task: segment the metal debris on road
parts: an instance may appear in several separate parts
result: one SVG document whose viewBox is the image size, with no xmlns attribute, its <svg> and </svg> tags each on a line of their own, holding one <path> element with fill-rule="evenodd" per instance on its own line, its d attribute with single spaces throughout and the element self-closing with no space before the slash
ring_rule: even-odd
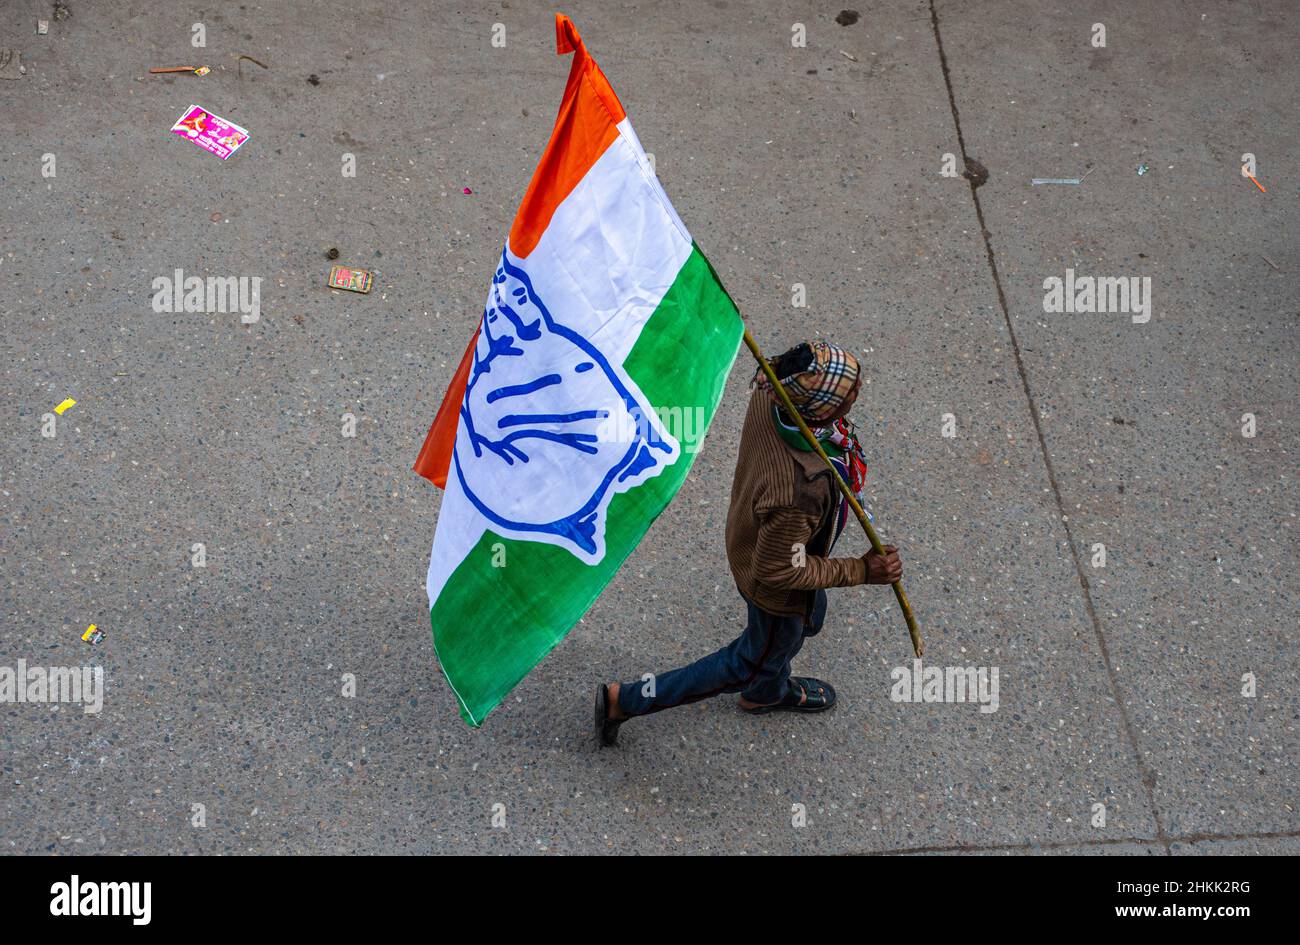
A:
<svg viewBox="0 0 1300 945">
<path fill-rule="evenodd" d="M 200 76 L 206 75 L 211 71 L 209 67 L 205 65 L 197 67 L 190 66 L 162 67 L 150 68 L 149 73 L 154 74 L 183 73 L 191 73 Z"/>
<path fill-rule="evenodd" d="M 259 66 L 264 69 L 270 69 L 267 65 L 258 60 L 253 57 L 244 54 L 240 54 L 237 59 L 237 77 L 242 79 L 242 61 L 247 60 Z"/>
<path fill-rule="evenodd" d="M 1061 178 L 1057 179 L 1045 178 L 1039 178 L 1031 179 L 1031 185 L 1048 185 L 1053 184 L 1076 185 L 1081 184 L 1085 178 L 1092 173 L 1095 167 L 1091 167 L 1080 178 Z"/>
<path fill-rule="evenodd" d="M 1145 175 L 1149 169 L 1148 164 L 1143 163 L 1138 166 L 1136 173 L 1139 176 Z"/>
</svg>

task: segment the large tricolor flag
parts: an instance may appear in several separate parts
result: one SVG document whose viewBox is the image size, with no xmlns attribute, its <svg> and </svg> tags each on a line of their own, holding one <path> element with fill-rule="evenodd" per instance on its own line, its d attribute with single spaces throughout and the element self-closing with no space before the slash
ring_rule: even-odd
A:
<svg viewBox="0 0 1300 945">
<path fill-rule="evenodd" d="M 569 18 L 557 14 L 557 52 L 574 56 L 554 130 L 523 199 L 491 281 L 487 304 L 416 461 L 415 470 L 444 489 L 426 582 L 436 654 L 467 723 L 476 727 L 584 614 L 683 483 L 718 402 L 744 330 L 736 308 L 665 195 L 618 99 Z"/>
</svg>

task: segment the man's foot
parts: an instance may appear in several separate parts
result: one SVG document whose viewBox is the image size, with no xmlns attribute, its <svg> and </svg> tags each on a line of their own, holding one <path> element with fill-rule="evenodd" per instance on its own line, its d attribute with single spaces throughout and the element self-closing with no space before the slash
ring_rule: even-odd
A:
<svg viewBox="0 0 1300 945">
<path fill-rule="evenodd" d="M 617 742 L 618 730 L 625 718 L 618 709 L 617 701 L 618 683 L 612 687 L 602 684 L 597 688 L 595 703 L 595 732 L 599 746 L 614 746 Z M 613 717 L 614 712 L 620 715 L 617 719 Z"/>
<path fill-rule="evenodd" d="M 763 708 L 767 708 L 777 703 L 757 703 L 749 701 L 742 696 L 739 700 L 739 704 L 742 709 L 746 711 L 752 711 Z M 806 691 L 800 690 L 800 701 L 806 700 Z"/>
<path fill-rule="evenodd" d="M 823 712 L 833 707 L 836 701 L 835 689 L 828 683 L 811 677 L 791 677 L 789 690 L 785 698 L 775 703 L 763 705 L 749 702 L 742 697 L 740 703 L 742 710 L 752 714 L 764 714 L 775 711 L 789 711 L 807 713 Z"/>
</svg>

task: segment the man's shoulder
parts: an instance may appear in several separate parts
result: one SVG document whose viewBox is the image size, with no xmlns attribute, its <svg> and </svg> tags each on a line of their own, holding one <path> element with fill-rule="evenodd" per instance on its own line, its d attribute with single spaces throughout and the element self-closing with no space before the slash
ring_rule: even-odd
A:
<svg viewBox="0 0 1300 945">
<path fill-rule="evenodd" d="M 826 465 L 818 454 L 811 450 L 799 450 L 788 444 L 778 431 L 775 405 L 765 391 L 754 390 L 742 430 L 741 450 L 766 459 L 774 475 L 798 487 L 800 478 L 805 485 L 828 473 Z"/>
<path fill-rule="evenodd" d="M 801 454 L 789 447 L 773 432 L 770 439 L 765 436 L 760 439 L 763 449 L 747 448 L 743 437 L 737 460 L 736 478 L 733 487 L 733 502 L 740 500 L 759 515 L 767 515 L 783 509 L 798 512 L 803 515 L 819 516 L 824 510 L 829 494 L 825 475 L 814 476 L 815 468 L 808 466 L 804 456 L 809 456 L 820 462 L 815 453 Z M 820 473 L 827 473 L 824 464 Z"/>
</svg>

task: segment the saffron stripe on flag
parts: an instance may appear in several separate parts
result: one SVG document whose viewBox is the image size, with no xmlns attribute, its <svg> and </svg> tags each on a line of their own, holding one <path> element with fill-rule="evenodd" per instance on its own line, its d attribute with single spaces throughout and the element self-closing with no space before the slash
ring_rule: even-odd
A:
<svg viewBox="0 0 1300 945">
<path fill-rule="evenodd" d="M 617 126 L 627 115 L 605 76 L 587 50 L 571 20 L 562 14 L 557 14 L 557 55 L 573 52 L 574 58 L 551 138 L 538 164 L 512 226 L 509 239 L 514 251 L 519 257 L 528 257 L 548 226 L 555 211 L 619 134 Z"/>
</svg>

